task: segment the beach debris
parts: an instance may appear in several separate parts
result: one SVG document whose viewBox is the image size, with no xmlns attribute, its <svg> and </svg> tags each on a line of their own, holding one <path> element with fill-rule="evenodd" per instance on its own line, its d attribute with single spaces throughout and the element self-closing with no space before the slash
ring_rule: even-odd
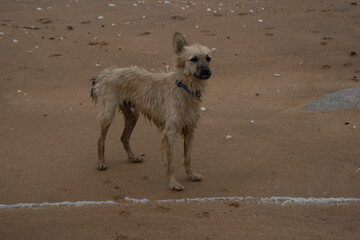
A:
<svg viewBox="0 0 360 240">
<path fill-rule="evenodd" d="M 224 138 L 227 140 L 229 140 L 233 138 L 231 135 L 228 135 Z"/>
<path fill-rule="evenodd" d="M 216 48 L 212 48 L 211 50 L 212 52 L 216 51 Z"/>
<path fill-rule="evenodd" d="M 201 107 L 200 110 L 202 111 L 206 111 L 206 108 L 205 107 Z"/>
<path fill-rule="evenodd" d="M 95 63 L 95 67 L 100 67 L 102 66 L 98 63 Z"/>
<path fill-rule="evenodd" d="M 97 19 L 100 20 L 104 19 L 104 17 L 102 16 L 98 16 Z"/>
<path fill-rule="evenodd" d="M 278 73 L 275 73 L 274 76 L 275 77 L 279 77 L 282 76 Z"/>
</svg>

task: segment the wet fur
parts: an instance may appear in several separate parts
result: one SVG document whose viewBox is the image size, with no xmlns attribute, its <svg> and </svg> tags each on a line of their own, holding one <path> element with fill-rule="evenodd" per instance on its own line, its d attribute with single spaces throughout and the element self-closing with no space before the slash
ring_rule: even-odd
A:
<svg viewBox="0 0 360 240">
<path fill-rule="evenodd" d="M 143 157 L 135 156 L 130 147 L 129 140 L 140 113 L 153 123 L 164 135 L 162 142 L 162 150 L 167 161 L 167 172 L 169 187 L 173 190 L 182 190 L 183 186 L 175 179 L 174 172 L 173 149 L 176 138 L 181 134 L 184 138 L 184 164 L 186 172 L 190 180 L 199 181 L 204 177 L 191 171 L 191 149 L 194 133 L 200 116 L 199 112 L 200 108 L 201 97 L 195 93 L 203 93 L 206 85 L 206 79 L 210 77 L 209 60 L 211 52 L 208 48 L 199 44 L 188 45 L 184 37 L 176 32 L 173 40 L 175 52 L 175 71 L 166 73 L 151 73 L 141 68 L 134 67 L 124 68 L 110 68 L 105 70 L 97 77 L 92 79 L 93 87 L 91 91 L 91 96 L 96 104 L 98 112 L 97 119 L 101 127 L 101 135 L 98 141 L 98 170 L 106 170 L 104 154 L 106 134 L 118 109 L 124 114 L 125 126 L 121 139 L 130 161 L 135 162 L 143 162 Z M 189 92 L 176 85 L 176 80 L 187 86 Z M 194 55 L 199 61 L 194 62 Z"/>
</svg>

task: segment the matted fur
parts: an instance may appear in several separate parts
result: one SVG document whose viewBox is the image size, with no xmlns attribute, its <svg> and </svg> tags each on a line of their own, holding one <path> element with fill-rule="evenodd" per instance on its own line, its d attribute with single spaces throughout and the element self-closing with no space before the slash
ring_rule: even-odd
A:
<svg viewBox="0 0 360 240">
<path fill-rule="evenodd" d="M 101 135 L 98 142 L 98 170 L 106 170 L 104 154 L 106 134 L 118 109 L 124 114 L 125 126 L 121 139 L 130 161 L 141 162 L 143 158 L 139 158 L 131 151 L 129 139 L 140 113 L 153 123 L 164 134 L 162 149 L 167 160 L 169 185 L 172 190 L 182 190 L 183 186 L 178 183 L 174 176 L 173 145 L 178 135 L 184 135 L 184 153 L 185 159 L 184 164 L 186 172 L 191 180 L 198 181 L 202 179 L 201 175 L 192 172 L 190 166 L 191 159 L 190 154 L 193 137 L 200 115 L 201 93 L 204 93 L 207 78 L 211 76 L 209 65 L 211 50 L 199 44 L 189 46 L 181 34 L 175 33 L 173 38 L 175 53 L 175 72 L 163 73 L 150 73 L 144 69 L 135 67 L 123 68 L 110 68 L 105 70 L 97 77 L 93 79 L 93 87 L 91 91 L 91 95 L 97 105 L 98 113 L 97 119 L 101 126 Z M 177 85 L 176 80 L 187 86 L 188 91 Z"/>
</svg>

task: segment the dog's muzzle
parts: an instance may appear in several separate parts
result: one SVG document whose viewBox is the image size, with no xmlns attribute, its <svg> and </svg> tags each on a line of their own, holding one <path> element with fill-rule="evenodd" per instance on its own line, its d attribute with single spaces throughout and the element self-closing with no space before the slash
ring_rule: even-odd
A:
<svg viewBox="0 0 360 240">
<path fill-rule="evenodd" d="M 211 77 L 211 73 L 210 69 L 206 68 L 204 69 L 202 69 L 200 73 L 194 73 L 193 75 L 197 78 L 201 79 L 202 80 L 206 80 L 210 78 Z"/>
</svg>

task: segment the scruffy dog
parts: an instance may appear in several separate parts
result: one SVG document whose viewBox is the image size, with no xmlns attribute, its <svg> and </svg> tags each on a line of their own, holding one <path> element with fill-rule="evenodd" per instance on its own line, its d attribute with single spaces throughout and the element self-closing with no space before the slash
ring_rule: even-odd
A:
<svg viewBox="0 0 360 240">
<path fill-rule="evenodd" d="M 190 155 L 194 132 L 198 124 L 201 99 L 202 94 L 206 85 L 206 81 L 211 75 L 209 64 L 211 51 L 206 47 L 199 44 L 188 45 L 184 37 L 179 33 L 175 33 L 173 40 L 175 52 L 175 72 L 161 73 L 151 73 L 143 69 L 135 67 L 123 68 L 112 68 L 104 70 L 98 77 L 92 79 L 93 83 L 91 95 L 98 108 L 98 121 L 101 126 L 101 135 L 98 141 L 98 170 L 106 170 L 104 154 L 106 136 L 117 109 L 121 110 L 124 116 L 125 124 L 121 140 L 131 162 L 142 162 L 143 158 L 135 155 L 130 148 L 129 139 L 138 119 L 140 112 L 164 134 L 162 142 L 162 149 L 167 160 L 167 173 L 169 186 L 172 190 L 183 191 L 183 186 L 175 180 L 173 154 L 174 144 L 177 136 L 181 134 L 184 138 L 184 164 L 186 172 L 191 181 L 201 181 L 203 176 L 192 172 L 191 167 L 191 155 Z"/>
</svg>

